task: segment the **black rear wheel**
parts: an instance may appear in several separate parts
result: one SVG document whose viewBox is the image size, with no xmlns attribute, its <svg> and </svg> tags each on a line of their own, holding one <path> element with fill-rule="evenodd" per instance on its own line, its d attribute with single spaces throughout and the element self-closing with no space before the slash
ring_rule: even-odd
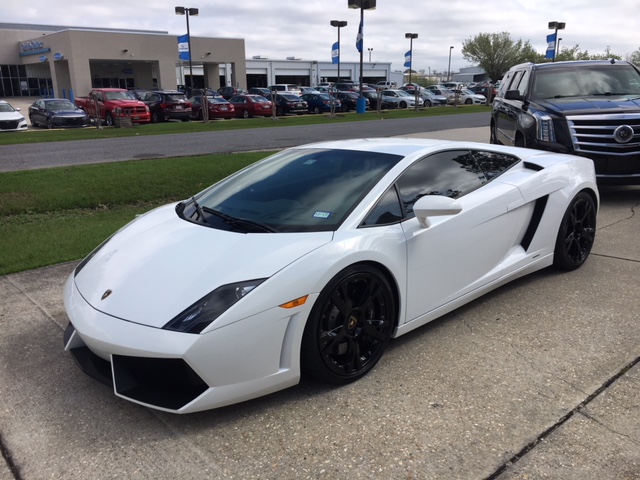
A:
<svg viewBox="0 0 640 480">
<path fill-rule="evenodd" d="M 355 265 L 345 269 L 332 279 L 322 291 L 313 308 L 306 326 L 302 342 L 301 361 L 303 372 L 316 378 L 330 383 L 343 384 L 357 380 L 369 372 L 380 359 L 390 339 L 395 325 L 396 305 L 390 284 L 383 274 L 376 268 L 365 265 Z"/>
<path fill-rule="evenodd" d="M 592 196 L 585 192 L 580 192 L 573 199 L 564 215 L 559 229 L 554 252 L 554 266 L 563 270 L 574 270 L 580 267 L 586 260 L 589 255 L 595 240 L 596 222 L 596 206 Z"/>
</svg>

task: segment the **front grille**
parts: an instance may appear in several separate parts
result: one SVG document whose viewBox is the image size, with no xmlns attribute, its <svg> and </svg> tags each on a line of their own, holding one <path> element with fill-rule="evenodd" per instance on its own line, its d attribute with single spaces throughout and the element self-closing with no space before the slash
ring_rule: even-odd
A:
<svg viewBox="0 0 640 480">
<path fill-rule="evenodd" d="M 640 148 L 640 114 L 611 114 L 607 115 L 593 115 L 571 116 L 566 117 L 571 134 L 573 146 L 576 153 L 618 156 L 626 156 L 637 155 Z M 634 132 L 633 138 L 627 143 L 619 143 L 614 137 L 615 130 L 622 125 L 626 125 L 632 128 Z"/>
<path fill-rule="evenodd" d="M 128 107 L 122 108 L 122 114 L 126 116 L 145 114 L 147 112 L 146 111 L 145 107 L 141 106 L 136 106 L 138 107 Z"/>
<path fill-rule="evenodd" d="M 18 128 L 20 121 L 18 120 L 7 120 L 5 121 L 0 121 L 0 130 L 13 130 Z"/>
</svg>

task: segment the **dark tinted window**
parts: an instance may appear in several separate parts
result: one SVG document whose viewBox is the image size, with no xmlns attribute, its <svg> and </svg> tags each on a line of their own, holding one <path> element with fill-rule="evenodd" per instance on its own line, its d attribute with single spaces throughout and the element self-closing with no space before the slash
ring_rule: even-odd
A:
<svg viewBox="0 0 640 480">
<path fill-rule="evenodd" d="M 509 155 L 500 153 L 484 151 L 474 151 L 473 154 L 484 173 L 485 177 L 490 180 L 496 177 L 520 161 L 519 158 Z"/>
<path fill-rule="evenodd" d="M 466 194 L 476 189 L 486 182 L 484 174 L 471 153 L 466 151 L 452 151 L 442 152 L 426 157 L 413 165 L 403 173 L 397 183 L 406 216 L 413 217 L 413 205 L 421 197 L 427 195 L 440 195 L 457 198 Z"/>
<path fill-rule="evenodd" d="M 382 225 L 395 223 L 402 219 L 402 211 L 398 195 L 395 188 L 392 188 L 384 194 L 378 203 L 367 216 L 362 225 L 367 226 Z"/>
</svg>

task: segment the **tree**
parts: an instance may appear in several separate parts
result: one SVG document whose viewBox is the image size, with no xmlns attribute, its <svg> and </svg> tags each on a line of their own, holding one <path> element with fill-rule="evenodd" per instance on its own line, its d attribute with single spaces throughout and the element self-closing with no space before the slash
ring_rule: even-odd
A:
<svg viewBox="0 0 640 480">
<path fill-rule="evenodd" d="M 639 49 L 633 52 L 630 57 L 630 62 L 638 66 L 640 66 L 640 47 Z"/>
<path fill-rule="evenodd" d="M 486 33 L 481 33 L 470 39 L 463 42 L 462 52 L 463 58 L 481 67 L 492 80 L 496 81 L 502 78 L 505 73 L 514 65 L 527 61 L 538 61 L 539 57 L 533 49 L 528 41 L 523 44 L 522 40 L 514 41 L 508 32 L 490 34 Z"/>
</svg>

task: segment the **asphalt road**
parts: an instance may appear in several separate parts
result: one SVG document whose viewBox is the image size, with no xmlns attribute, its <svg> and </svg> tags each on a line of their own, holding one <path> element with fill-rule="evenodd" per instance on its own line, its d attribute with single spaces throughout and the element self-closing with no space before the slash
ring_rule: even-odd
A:
<svg viewBox="0 0 640 480">
<path fill-rule="evenodd" d="M 155 136 L 142 136 L 68 142 L 40 143 L 0 146 L 0 171 L 10 171 L 142 159 L 277 149 L 319 141 L 366 137 L 383 137 L 439 131 L 448 129 L 480 127 L 489 126 L 489 111 L 483 113 L 391 120 L 374 120 L 335 124 L 328 117 L 325 125 L 291 127 L 271 127 L 246 130 L 221 131 Z M 265 119 L 267 123 L 273 120 Z M 30 134 L 38 135 L 36 131 Z"/>
</svg>

